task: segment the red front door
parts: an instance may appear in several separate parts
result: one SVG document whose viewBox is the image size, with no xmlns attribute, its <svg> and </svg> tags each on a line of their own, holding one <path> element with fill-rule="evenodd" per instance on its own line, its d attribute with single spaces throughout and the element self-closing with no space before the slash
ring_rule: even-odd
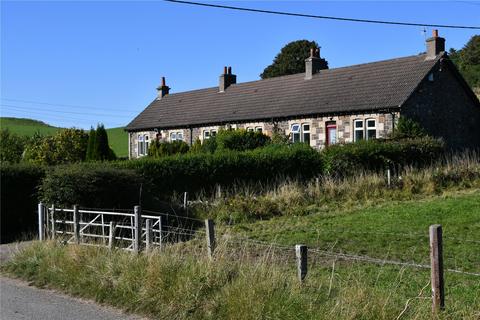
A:
<svg viewBox="0 0 480 320">
<path fill-rule="evenodd" d="M 330 122 L 327 122 L 326 125 L 326 146 L 336 144 L 337 140 L 337 131 L 336 122 L 334 121 Z"/>
</svg>

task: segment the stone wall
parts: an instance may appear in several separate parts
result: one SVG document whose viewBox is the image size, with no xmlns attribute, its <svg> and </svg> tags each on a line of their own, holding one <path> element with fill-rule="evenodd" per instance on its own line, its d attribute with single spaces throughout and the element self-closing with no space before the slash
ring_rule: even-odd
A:
<svg viewBox="0 0 480 320">
<path fill-rule="evenodd" d="M 480 105 L 474 101 L 457 77 L 455 70 L 452 70 L 450 65 L 446 63 L 442 67 L 436 66 L 431 75 L 427 76 L 422 82 L 402 108 L 401 117 L 405 116 L 414 120 L 424 127 L 430 135 L 444 139 L 448 147 L 453 149 L 474 148 L 480 148 Z"/>
<path fill-rule="evenodd" d="M 369 114 L 356 114 L 340 116 L 324 117 L 302 118 L 291 120 L 279 121 L 275 123 L 271 122 L 260 122 L 240 123 L 218 126 L 199 127 L 190 129 L 160 130 L 157 132 L 153 131 L 133 132 L 129 133 L 130 154 L 130 158 L 138 158 L 138 135 L 148 136 L 150 142 L 154 139 L 159 139 L 163 141 L 170 141 L 170 133 L 175 132 L 182 132 L 185 140 L 189 145 L 192 140 L 193 144 L 197 139 L 203 141 L 205 130 L 211 131 L 230 128 L 235 129 L 251 129 L 255 130 L 261 128 L 262 132 L 270 136 L 277 130 L 291 137 L 291 131 L 292 125 L 297 124 L 301 125 L 306 124 L 310 125 L 310 144 L 313 148 L 322 149 L 326 144 L 326 122 L 336 122 L 337 138 L 336 143 L 344 143 L 353 142 L 354 138 L 353 131 L 354 120 L 361 120 L 365 123 L 366 119 L 374 119 L 376 124 L 376 138 L 384 138 L 392 131 L 394 119 L 398 119 L 399 114 L 381 113 L 373 113 Z"/>
</svg>

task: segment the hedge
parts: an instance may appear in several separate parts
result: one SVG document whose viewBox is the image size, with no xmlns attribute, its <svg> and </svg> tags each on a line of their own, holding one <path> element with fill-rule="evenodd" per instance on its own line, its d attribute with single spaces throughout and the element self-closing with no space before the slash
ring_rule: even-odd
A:
<svg viewBox="0 0 480 320">
<path fill-rule="evenodd" d="M 71 207 L 76 204 L 81 207 L 88 208 L 131 209 L 134 205 L 143 204 L 152 205 L 153 200 L 151 196 L 150 187 L 148 183 L 139 174 L 132 170 L 120 169 L 111 167 L 106 163 L 84 163 L 79 164 L 56 166 L 49 169 L 39 188 L 41 199 L 44 203 L 53 204 L 63 207 Z"/>
<path fill-rule="evenodd" d="M 272 145 L 254 150 L 241 152 L 229 151 L 219 152 L 211 154 L 207 153 L 191 154 L 167 157 L 160 159 L 144 159 L 114 163 L 119 168 L 133 169 L 151 182 L 158 193 L 169 194 L 175 191 L 180 192 L 186 191 L 193 192 L 203 189 L 207 189 L 217 184 L 228 185 L 240 181 L 244 182 L 255 181 L 265 182 L 272 181 L 280 176 L 289 177 L 309 178 L 323 171 L 320 154 L 308 146 L 301 144 L 286 146 Z"/>
<path fill-rule="evenodd" d="M 0 214 L 1 234 L 1 243 L 17 240 L 21 235 L 35 232 L 38 225 L 37 220 L 38 188 L 42 178 L 44 177 L 45 171 L 44 167 L 34 165 L 20 164 L 13 165 L 0 164 L 1 196 L 0 200 L 1 204 Z"/>
<path fill-rule="evenodd" d="M 419 167 L 427 165 L 438 159 L 445 150 L 444 143 L 440 140 L 429 137 L 398 140 L 372 140 L 346 144 L 333 145 L 326 148 L 322 151 L 322 156 L 324 163 L 326 174 L 335 175 L 350 175 L 361 171 L 380 170 L 392 167 L 410 165 Z"/>
</svg>

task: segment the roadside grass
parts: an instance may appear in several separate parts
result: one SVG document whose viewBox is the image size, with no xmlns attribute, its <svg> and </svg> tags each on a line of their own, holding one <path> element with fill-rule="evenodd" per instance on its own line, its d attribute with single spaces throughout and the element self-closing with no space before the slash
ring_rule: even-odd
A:
<svg viewBox="0 0 480 320">
<path fill-rule="evenodd" d="M 18 118 L 0 117 L 0 125 L 1 129 L 7 129 L 11 132 L 20 135 L 29 137 L 34 135 L 37 132 L 43 135 L 51 135 L 62 128 L 51 126 L 43 122 L 37 120 L 22 118 Z M 112 128 L 106 129 L 109 140 L 109 145 L 114 151 L 117 157 L 128 157 L 128 135 L 123 129 L 123 127 L 118 127 L 116 128 Z"/>
<path fill-rule="evenodd" d="M 213 261 L 207 257 L 204 238 L 199 235 L 191 241 L 168 245 L 160 252 L 136 255 L 126 251 L 71 245 L 66 246 L 54 241 L 37 242 L 19 252 L 12 260 L 2 267 L 3 272 L 32 282 L 36 286 L 59 289 L 73 295 L 120 307 L 130 312 L 145 314 L 153 318 L 196 319 L 431 319 L 430 273 L 428 269 L 340 259 L 316 252 L 315 248 L 335 253 L 342 252 L 382 259 L 429 264 L 427 229 L 430 224 L 441 223 L 444 227 L 444 246 L 445 268 L 479 273 L 480 239 L 480 189 L 467 191 L 459 191 L 415 201 L 410 200 L 368 205 L 362 208 L 351 208 L 330 212 L 326 211 L 306 216 L 289 216 L 231 226 L 219 225 L 217 229 L 218 247 Z M 480 315 L 480 277 L 445 271 L 446 310 L 433 319 L 477 319 Z M 299 243 L 309 244 L 309 272 L 303 286 L 297 282 L 293 245 Z M 272 245 L 257 244 L 249 239 L 255 239 Z"/>
<path fill-rule="evenodd" d="M 93 299 L 98 302 L 120 307 L 127 311 L 146 315 L 156 319 L 387 319 L 432 319 L 428 270 L 373 265 L 357 262 L 337 262 L 333 271 L 331 261 L 311 259 L 310 272 L 302 286 L 296 278 L 293 252 L 276 251 L 272 249 L 265 249 L 254 254 L 245 246 L 230 247 L 227 242 L 220 242 L 214 261 L 206 257 L 204 249 L 195 245 L 196 241 L 189 244 L 172 245 L 159 252 L 136 255 L 126 251 L 71 245 L 66 246 L 50 241 L 42 243 L 38 242 L 18 253 L 12 260 L 2 267 L 2 271 L 32 282 L 35 286 L 55 288 L 76 296 Z M 446 274 L 447 308 L 436 319 L 477 319 L 480 311 L 479 291 L 480 285 L 478 278 L 455 274 Z"/>
</svg>

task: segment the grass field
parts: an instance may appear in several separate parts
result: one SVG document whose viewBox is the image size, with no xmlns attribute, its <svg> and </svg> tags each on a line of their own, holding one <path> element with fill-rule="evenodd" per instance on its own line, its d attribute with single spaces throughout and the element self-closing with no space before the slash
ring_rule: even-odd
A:
<svg viewBox="0 0 480 320">
<path fill-rule="evenodd" d="M 441 223 L 444 228 L 444 255 L 446 268 L 480 273 L 480 188 L 447 192 L 440 195 L 426 197 L 422 199 L 363 204 L 359 202 L 354 208 L 327 210 L 304 216 L 283 216 L 264 221 L 217 227 L 218 247 L 214 261 L 206 257 L 203 235 L 189 242 L 169 246 L 161 252 L 137 255 L 119 250 L 112 251 L 91 247 L 64 246 L 54 242 L 38 243 L 20 253 L 1 270 L 30 281 L 36 285 L 56 288 L 77 296 L 90 298 L 155 318 L 194 319 L 432 319 L 428 269 L 339 259 L 315 252 L 314 248 L 336 253 L 342 252 L 382 259 L 429 264 L 427 231 L 430 224 Z M 480 315 L 480 276 L 447 272 L 445 274 L 446 310 L 434 319 L 478 319 Z M 303 285 L 297 283 L 293 247 L 297 243 L 309 244 L 309 272 Z M 271 244 L 257 244 L 254 240 Z"/>
<path fill-rule="evenodd" d="M 7 129 L 11 132 L 19 135 L 32 136 L 36 131 L 43 135 L 50 135 L 62 128 L 60 128 L 51 126 L 43 122 L 31 119 L 17 118 L 12 118 L 0 117 L 0 127 L 3 129 Z M 121 126 L 117 128 L 112 128 L 106 129 L 109 139 L 110 146 L 115 152 L 118 157 L 128 157 L 128 138 L 127 134 Z"/>
</svg>

